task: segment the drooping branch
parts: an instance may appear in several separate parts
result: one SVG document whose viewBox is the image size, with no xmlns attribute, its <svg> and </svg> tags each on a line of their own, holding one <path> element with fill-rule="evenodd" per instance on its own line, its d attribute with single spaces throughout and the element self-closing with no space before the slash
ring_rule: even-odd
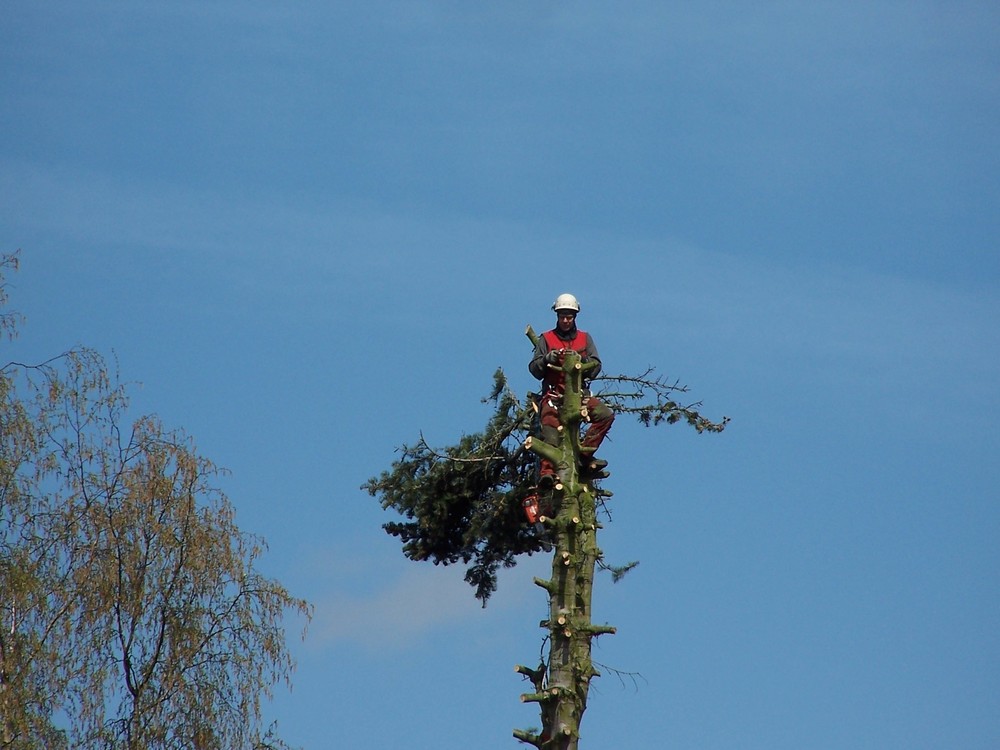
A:
<svg viewBox="0 0 1000 750">
<path fill-rule="evenodd" d="M 418 442 L 411 448 L 405 449 L 412 455 L 424 454 L 438 460 L 460 463 L 484 463 L 494 461 L 507 461 L 511 459 L 516 459 L 525 448 L 525 445 L 515 450 L 513 454 L 472 455 L 468 456 L 451 455 L 437 450 L 430 446 L 421 431 Z"/>
<path fill-rule="evenodd" d="M 680 402 L 676 395 L 688 393 L 689 388 L 680 384 L 676 379 L 672 382 L 661 376 L 656 376 L 654 368 L 649 368 L 639 376 L 615 375 L 599 375 L 594 381 L 599 387 L 595 394 L 607 403 L 617 413 L 635 415 L 641 423 L 647 426 L 655 426 L 664 422 L 670 425 L 684 420 L 698 432 L 722 432 L 730 421 L 729 417 L 723 417 L 718 423 L 705 417 L 699 411 L 702 405 L 701 401 L 685 404 Z"/>
</svg>

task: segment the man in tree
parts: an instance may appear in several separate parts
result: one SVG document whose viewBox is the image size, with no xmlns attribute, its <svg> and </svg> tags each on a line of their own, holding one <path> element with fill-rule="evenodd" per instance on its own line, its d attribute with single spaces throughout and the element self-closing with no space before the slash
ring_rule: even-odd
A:
<svg viewBox="0 0 1000 750">
<path fill-rule="evenodd" d="M 596 361 L 597 366 L 586 373 L 589 381 L 600 373 L 601 363 L 596 346 L 590 334 L 577 328 L 576 319 L 581 307 L 574 295 L 565 293 L 558 296 L 552 307 L 557 317 L 556 327 L 538 338 L 528 369 L 534 377 L 542 381 L 543 389 L 539 407 L 542 440 L 553 446 L 559 446 L 559 407 L 565 385 L 565 375 L 559 367 L 567 350 L 578 352 L 584 362 Z M 611 428 L 614 418 L 613 410 L 588 392 L 585 396 L 584 404 L 590 424 L 580 445 L 581 451 L 586 457 L 591 458 Z M 550 461 L 541 458 L 539 476 L 539 486 L 544 489 L 550 488 L 556 481 L 556 469 Z M 607 464 L 601 460 L 592 460 L 586 468 L 599 471 Z"/>
<path fill-rule="evenodd" d="M 607 476 L 592 455 L 610 428 L 614 413 L 634 414 L 643 425 L 687 423 L 700 432 L 722 432 L 729 419 L 716 424 L 674 399 L 687 388 L 652 376 L 652 369 L 637 376 L 601 376 L 603 401 L 593 397 L 584 385 L 596 375 L 601 363 L 591 337 L 574 326 L 579 304 L 573 295 L 560 295 L 552 309 L 557 313 L 557 327 L 538 338 L 530 324 L 524 332 L 537 348 L 528 369 L 544 383 L 541 436 L 534 435 L 533 412 L 513 395 L 502 370 L 496 369 L 492 394 L 483 400 L 495 403 L 495 412 L 481 433 L 464 433 L 458 443 L 438 451 L 421 439 L 416 446 L 404 446 L 393 466 L 362 486 L 386 508 L 402 514 L 402 520 L 385 523 L 382 528 L 401 540 L 404 554 L 411 559 L 447 565 L 461 562 L 467 566 L 466 577 L 483 605 L 497 588 L 497 570 L 515 566 L 518 556 L 553 546 L 552 577 L 533 581 L 549 595 L 549 616 L 540 623 L 549 649 L 537 668 L 518 664 L 514 670 L 532 683 L 532 691 L 521 695 L 522 703 L 538 703 L 542 728 L 514 729 L 513 737 L 540 750 L 577 750 L 591 680 L 599 675 L 590 653 L 593 638 L 616 632 L 613 626 L 592 622 L 592 594 L 596 566 L 610 570 L 614 581 L 637 564 L 609 567 L 597 543 L 598 509 L 610 495 L 591 481 Z M 538 514 L 535 460 L 544 460 L 551 501 L 544 514 Z M 518 517 L 522 507 L 530 523 L 539 520 L 547 536 L 526 534 Z M 585 420 L 591 423 L 582 440 L 579 428 Z M 553 484 L 557 471 L 562 487 Z"/>
</svg>

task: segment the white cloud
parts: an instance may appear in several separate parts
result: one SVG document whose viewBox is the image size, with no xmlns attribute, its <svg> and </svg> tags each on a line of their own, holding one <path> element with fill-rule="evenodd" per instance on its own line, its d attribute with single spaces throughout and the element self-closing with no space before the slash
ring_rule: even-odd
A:
<svg viewBox="0 0 1000 750">
<path fill-rule="evenodd" d="M 371 576 L 374 586 L 359 593 L 356 583 L 366 565 L 351 563 L 354 574 L 348 576 L 344 570 L 334 585 L 335 590 L 317 598 L 315 616 L 309 631 L 309 644 L 320 648 L 344 644 L 355 644 L 367 648 L 384 650 L 387 643 L 401 650 L 416 641 L 444 628 L 464 627 L 472 621 L 496 620 L 497 612 L 538 604 L 543 598 L 531 599 L 537 590 L 529 583 L 532 576 L 544 574 L 541 568 L 545 561 L 537 557 L 522 559 L 514 570 L 501 572 L 499 587 L 485 610 L 474 596 L 474 590 L 463 580 L 464 570 L 461 566 L 442 567 L 399 560 L 392 565 L 390 578 L 383 583 L 379 580 L 386 567 L 384 558 L 368 566 L 367 574 Z"/>
</svg>

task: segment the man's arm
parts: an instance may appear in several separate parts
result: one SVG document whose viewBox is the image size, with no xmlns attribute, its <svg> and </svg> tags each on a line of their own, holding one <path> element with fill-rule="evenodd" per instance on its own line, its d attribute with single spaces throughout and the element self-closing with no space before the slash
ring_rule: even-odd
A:
<svg viewBox="0 0 1000 750">
<path fill-rule="evenodd" d="M 595 368 L 587 373 L 588 380 L 595 378 L 600 374 L 602 367 L 602 363 L 595 344 L 590 334 L 587 332 L 586 348 L 584 361 L 596 361 L 597 364 Z"/>
<path fill-rule="evenodd" d="M 545 357 L 549 350 L 548 344 L 544 336 L 539 336 L 534 351 L 533 356 L 528 366 L 529 371 L 537 380 L 543 380 L 546 374 L 546 367 Z"/>
</svg>

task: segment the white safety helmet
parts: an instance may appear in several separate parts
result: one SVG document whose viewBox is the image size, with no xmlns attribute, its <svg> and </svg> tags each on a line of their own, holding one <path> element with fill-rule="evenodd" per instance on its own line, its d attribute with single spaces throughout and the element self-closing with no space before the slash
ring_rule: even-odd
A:
<svg viewBox="0 0 1000 750">
<path fill-rule="evenodd" d="M 552 306 L 553 311 L 559 312 L 557 311 L 567 310 L 579 314 L 580 308 L 578 301 L 572 294 L 565 293 L 558 296 Z"/>
</svg>

